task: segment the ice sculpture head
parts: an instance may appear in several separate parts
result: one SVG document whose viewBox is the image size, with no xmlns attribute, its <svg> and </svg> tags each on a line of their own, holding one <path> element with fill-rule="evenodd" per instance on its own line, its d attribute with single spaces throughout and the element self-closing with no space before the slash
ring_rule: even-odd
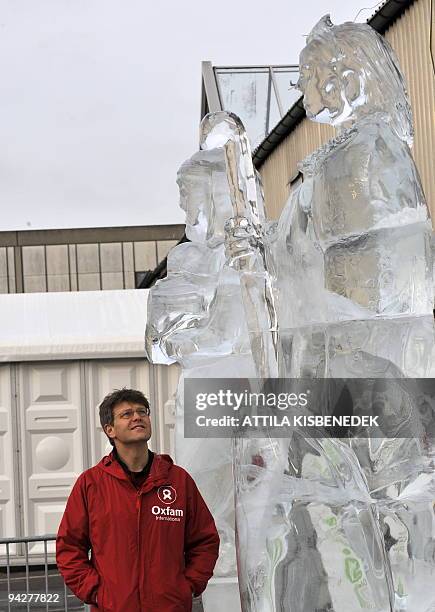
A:
<svg viewBox="0 0 435 612">
<path fill-rule="evenodd" d="M 226 221 L 233 215 L 226 169 L 224 147 L 229 141 L 239 140 L 245 133 L 244 127 L 239 118 L 232 114 L 223 111 L 206 115 L 200 124 L 200 142 L 201 150 L 195 154 L 181 166 L 177 177 L 180 193 L 180 207 L 186 212 L 186 235 L 192 242 L 201 242 L 213 247 L 224 243 L 225 237 L 224 226 Z"/>
<path fill-rule="evenodd" d="M 412 141 L 412 121 L 410 107 L 405 87 L 405 82 L 394 53 L 387 41 L 367 24 L 347 23 L 335 26 L 327 15 L 319 21 L 308 36 L 306 45 L 300 55 L 300 75 L 298 86 L 304 95 L 304 105 L 308 116 L 311 120 L 336 126 L 340 124 L 351 125 L 363 117 L 373 113 L 381 113 L 385 120 L 389 122 L 400 138 L 408 142 Z"/>
<path fill-rule="evenodd" d="M 242 122 L 236 115 L 223 111 L 207 114 L 200 124 L 200 145 L 201 149 L 182 165 L 178 172 L 177 181 L 180 192 L 180 207 L 186 212 L 186 235 L 193 242 L 201 242 L 212 248 L 225 242 L 225 232 L 224 227 L 227 220 L 234 215 L 230 195 L 224 149 L 228 143 L 233 143 L 242 151 L 249 149 L 249 142 Z"/>
<path fill-rule="evenodd" d="M 217 148 L 223 148 L 229 140 L 234 140 L 246 137 L 245 129 L 239 117 L 233 113 L 222 111 L 210 113 L 205 116 L 201 122 L 200 127 L 200 146 L 202 150 L 211 150 Z"/>
</svg>

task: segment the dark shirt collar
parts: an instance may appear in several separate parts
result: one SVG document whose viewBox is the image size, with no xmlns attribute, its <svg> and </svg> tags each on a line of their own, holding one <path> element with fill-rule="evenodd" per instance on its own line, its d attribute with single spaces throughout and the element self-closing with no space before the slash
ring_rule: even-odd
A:
<svg viewBox="0 0 435 612">
<path fill-rule="evenodd" d="M 153 461 L 154 455 L 153 451 L 148 450 L 148 459 L 147 463 L 141 471 L 137 472 L 131 471 L 125 463 L 119 456 L 117 452 L 116 447 L 113 447 L 113 455 L 128 476 L 143 476 L 148 475 Z"/>
</svg>

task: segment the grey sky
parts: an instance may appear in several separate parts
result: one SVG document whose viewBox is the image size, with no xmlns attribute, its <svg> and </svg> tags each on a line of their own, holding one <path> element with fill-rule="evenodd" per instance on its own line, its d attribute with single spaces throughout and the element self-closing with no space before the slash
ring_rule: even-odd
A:
<svg viewBox="0 0 435 612">
<path fill-rule="evenodd" d="M 196 150 L 200 97 L 200 60 L 209 60 L 216 65 L 297 63 L 299 52 L 305 42 L 303 37 L 324 13 L 330 12 L 334 22 L 352 20 L 360 8 L 375 2 L 358 0 L 297 0 L 248 1 L 219 0 L 203 9 L 199 0 L 168 1 L 162 4 L 133 0 L 0 0 L 0 187 L 1 215 L 0 230 L 98 226 L 141 225 L 183 222 L 174 178 L 179 165 Z M 364 11 L 357 20 L 364 20 L 374 11 Z"/>
</svg>

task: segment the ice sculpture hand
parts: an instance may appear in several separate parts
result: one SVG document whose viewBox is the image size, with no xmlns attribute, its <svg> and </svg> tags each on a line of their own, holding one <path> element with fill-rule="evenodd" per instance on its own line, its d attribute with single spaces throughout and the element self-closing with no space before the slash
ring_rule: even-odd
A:
<svg viewBox="0 0 435 612">
<path fill-rule="evenodd" d="M 237 269 L 253 268 L 257 259 L 258 247 L 258 239 L 254 227 L 246 217 L 231 217 L 225 224 L 225 253 L 228 265 Z"/>
</svg>

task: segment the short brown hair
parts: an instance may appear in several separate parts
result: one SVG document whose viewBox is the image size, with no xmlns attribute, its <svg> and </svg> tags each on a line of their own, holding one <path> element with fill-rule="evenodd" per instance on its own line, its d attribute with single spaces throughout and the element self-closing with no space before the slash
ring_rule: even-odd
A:
<svg viewBox="0 0 435 612">
<path fill-rule="evenodd" d="M 103 431 L 105 431 L 105 426 L 114 424 L 113 410 L 116 406 L 123 402 L 138 404 L 143 406 L 149 409 L 150 407 L 149 401 L 141 391 L 133 389 L 129 389 L 124 387 L 124 388 L 114 390 L 104 398 L 99 407 L 99 413 L 100 421 Z M 108 436 L 110 443 L 114 446 L 113 440 Z"/>
</svg>

